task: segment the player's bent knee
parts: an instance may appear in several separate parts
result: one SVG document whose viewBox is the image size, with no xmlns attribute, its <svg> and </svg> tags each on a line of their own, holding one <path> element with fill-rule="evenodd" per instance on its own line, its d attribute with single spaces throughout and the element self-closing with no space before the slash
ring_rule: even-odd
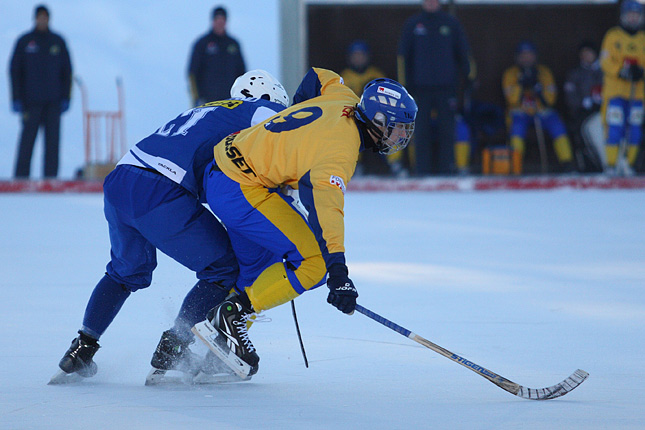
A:
<svg viewBox="0 0 645 430">
<path fill-rule="evenodd" d="M 121 276 L 117 274 L 113 271 L 109 271 L 105 274 L 107 278 L 111 279 L 115 284 L 119 285 L 122 289 L 131 293 L 148 287 L 151 285 L 151 281 L 150 276 L 133 275 L 129 276 Z"/>
<path fill-rule="evenodd" d="M 247 294 L 252 304 L 254 309 L 258 312 L 276 307 L 289 301 L 306 291 L 319 285 L 326 274 L 326 268 L 324 260 L 321 256 L 315 256 L 303 260 L 299 267 L 295 270 L 286 270 L 284 263 L 276 263 L 265 269 L 251 286 L 246 289 Z"/>
<path fill-rule="evenodd" d="M 259 312 L 276 307 L 291 300 L 299 295 L 292 286 L 283 263 L 281 261 L 270 266 L 261 273 L 253 284 L 245 290 L 254 309 Z"/>
<path fill-rule="evenodd" d="M 299 283 L 303 290 L 309 290 L 318 286 L 319 286 L 326 276 L 327 271 L 325 262 L 321 254 L 311 257 L 304 260 L 299 268 L 295 271 L 295 275 L 297 276 Z"/>
</svg>

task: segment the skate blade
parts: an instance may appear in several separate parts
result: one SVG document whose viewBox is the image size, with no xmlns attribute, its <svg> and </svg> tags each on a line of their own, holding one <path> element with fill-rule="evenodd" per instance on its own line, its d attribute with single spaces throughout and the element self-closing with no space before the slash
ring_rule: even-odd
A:
<svg viewBox="0 0 645 430">
<path fill-rule="evenodd" d="M 60 385 L 76 383 L 82 381 L 84 378 L 77 373 L 73 373 L 69 374 L 63 371 L 64 370 L 59 370 L 56 374 L 52 376 L 52 377 L 48 383 L 48 385 Z"/>
<path fill-rule="evenodd" d="M 251 375 L 241 379 L 237 374 L 232 373 L 228 373 L 208 374 L 203 372 L 199 372 L 193 379 L 192 383 L 197 385 L 233 383 L 251 380 Z"/>
<path fill-rule="evenodd" d="M 192 384 L 192 375 L 178 371 L 169 371 L 161 369 L 152 368 L 146 377 L 145 386 L 168 385 L 172 385 L 181 384 L 188 385 Z"/>
<path fill-rule="evenodd" d="M 190 330 L 208 346 L 210 350 L 220 358 L 240 379 L 245 380 L 248 378 L 251 372 L 251 366 L 242 360 L 231 350 L 222 348 L 216 340 L 218 333 L 208 320 L 198 323 Z"/>
<path fill-rule="evenodd" d="M 160 369 L 152 368 L 146 378 L 145 385 L 150 386 L 188 385 L 202 385 L 217 384 L 232 383 L 250 380 L 250 376 L 242 380 L 237 374 L 231 373 L 226 373 L 208 374 L 201 371 L 195 376 L 177 371 L 168 371 Z"/>
</svg>

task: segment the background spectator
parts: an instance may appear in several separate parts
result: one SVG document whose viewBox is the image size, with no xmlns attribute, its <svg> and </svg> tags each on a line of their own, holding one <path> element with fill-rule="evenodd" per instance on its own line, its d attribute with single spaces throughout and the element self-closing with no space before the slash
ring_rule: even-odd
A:
<svg viewBox="0 0 645 430">
<path fill-rule="evenodd" d="M 644 88 L 643 77 L 645 62 L 645 34 L 642 30 L 643 18 L 643 5 L 635 1 L 627 0 L 621 4 L 620 25 L 608 30 L 602 42 L 601 55 L 601 67 L 604 73 L 603 86 L 603 99 L 602 110 L 606 123 L 607 130 L 606 153 L 608 169 L 613 172 L 618 167 L 619 145 L 622 139 L 626 139 L 627 147 L 626 155 L 628 164 L 633 166 L 636 159 L 642 134 Z M 629 166 L 624 166 L 624 170 L 629 170 Z"/>
<path fill-rule="evenodd" d="M 442 11 L 439 0 L 424 0 L 422 12 L 411 17 L 404 24 L 399 46 L 398 65 L 399 80 L 408 88 L 415 99 L 419 109 L 416 125 L 414 150 L 416 171 L 416 175 L 439 174 L 451 174 L 454 169 L 455 116 L 457 108 L 457 89 L 461 78 L 468 77 L 470 72 L 468 44 L 462 26 L 455 17 Z M 436 120 L 436 127 L 432 127 L 432 119 Z"/>
<path fill-rule="evenodd" d="M 10 70 L 12 94 L 12 110 L 22 115 L 22 127 L 14 176 L 18 178 L 28 178 L 30 174 L 31 159 L 35 142 L 40 126 L 44 126 L 45 139 L 44 162 L 44 177 L 49 178 L 57 177 L 59 162 L 60 119 L 61 113 L 68 110 L 70 102 L 72 67 L 68 51 L 64 39 L 59 35 L 50 31 L 49 26 L 50 12 L 45 6 L 41 5 L 35 8 L 35 28 L 18 39 L 10 63 Z"/>
<path fill-rule="evenodd" d="M 346 85 L 360 98 L 362 95 L 364 86 L 369 82 L 374 79 L 385 77 L 385 75 L 381 69 L 371 64 L 370 46 L 362 40 L 355 40 L 348 46 L 347 53 L 347 67 L 340 73 Z M 384 174 L 388 172 L 389 168 L 386 161 L 382 155 L 369 151 L 362 151 L 359 156 L 359 161 L 355 174 L 359 175 L 364 174 Z"/>
<path fill-rule="evenodd" d="M 583 122 L 592 115 L 599 112 L 602 99 L 602 71 L 599 66 L 597 49 L 591 41 L 583 41 L 578 48 L 579 65 L 568 73 L 564 88 L 565 101 L 568 109 L 568 114 L 573 141 L 576 154 L 577 170 L 582 171 L 595 171 L 602 170 L 600 158 L 591 143 L 586 143 L 582 133 Z"/>
<path fill-rule="evenodd" d="M 516 51 L 516 64 L 510 67 L 503 73 L 502 86 L 510 119 L 510 143 L 513 150 L 513 171 L 517 174 L 522 172 L 523 157 L 525 152 L 525 138 L 527 130 L 532 123 L 542 127 L 547 130 L 553 140 L 553 144 L 556 155 L 564 171 L 569 171 L 573 169 L 571 145 L 566 133 L 565 127 L 557 112 L 553 108 L 556 102 L 557 90 L 553 76 L 548 67 L 537 63 L 537 49 L 531 41 L 523 41 L 518 44 Z"/>
<path fill-rule="evenodd" d="M 195 106 L 200 105 L 208 101 L 221 100 L 229 98 L 230 89 L 236 78 L 246 72 L 245 65 L 240 46 L 236 39 L 229 36 L 226 31 L 227 11 L 221 6 L 214 9 L 212 13 L 212 29 L 195 43 L 192 50 L 189 67 L 189 78 L 192 101 Z"/>
</svg>

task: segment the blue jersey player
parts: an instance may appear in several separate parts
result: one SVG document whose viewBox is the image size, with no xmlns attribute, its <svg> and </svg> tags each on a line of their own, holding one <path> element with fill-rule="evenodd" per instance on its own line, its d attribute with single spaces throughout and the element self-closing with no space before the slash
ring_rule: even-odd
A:
<svg viewBox="0 0 645 430">
<path fill-rule="evenodd" d="M 104 213 L 109 226 L 111 257 L 104 276 L 95 287 L 86 308 L 81 329 L 59 364 L 61 371 L 51 382 L 62 382 L 69 373 L 85 377 L 93 376 L 98 370 L 92 358 L 99 348 L 98 340 L 113 320 L 131 293 L 149 286 L 156 263 L 156 250 L 163 252 L 196 273 L 198 281 L 184 300 L 173 328 L 164 333 L 153 358 L 153 366 L 161 368 L 174 366 L 172 353 L 186 349 L 191 340 L 190 327 L 204 319 L 209 309 L 222 301 L 236 282 L 239 270 L 229 239 L 222 225 L 202 204 L 205 200 L 202 182 L 206 165 L 213 160 L 213 147 L 229 134 L 254 125 L 274 115 L 289 105 L 289 97 L 281 84 L 265 71 L 255 70 L 238 77 L 231 90 L 232 99 L 211 102 L 184 112 L 135 145 L 106 178 L 104 184 Z"/>
</svg>

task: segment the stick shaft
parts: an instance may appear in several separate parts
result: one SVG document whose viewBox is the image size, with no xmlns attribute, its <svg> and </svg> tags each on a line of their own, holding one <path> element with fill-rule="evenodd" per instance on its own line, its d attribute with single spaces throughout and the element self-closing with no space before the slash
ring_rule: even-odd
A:
<svg viewBox="0 0 645 430">
<path fill-rule="evenodd" d="M 426 347 L 443 356 L 467 368 L 512 394 L 516 395 L 520 392 L 521 386 L 509 380 L 450 351 L 422 337 L 399 325 L 357 304 L 356 310 L 361 313 L 395 331 Z"/>
<path fill-rule="evenodd" d="M 586 372 L 579 369 L 567 378 L 559 383 L 550 387 L 535 389 L 522 386 L 507 379 L 489 370 L 445 349 L 399 325 L 357 304 L 355 310 L 420 344 L 459 364 L 478 374 L 504 390 L 521 398 L 535 400 L 547 400 L 563 396 L 577 387 L 590 375 Z"/>
<path fill-rule="evenodd" d="M 514 394 L 519 390 L 520 386 L 483 367 L 476 364 L 426 339 L 395 323 L 369 310 L 362 306 L 357 304 L 356 311 L 363 314 L 376 321 L 397 332 L 447 358 L 465 367 Z"/>
</svg>

